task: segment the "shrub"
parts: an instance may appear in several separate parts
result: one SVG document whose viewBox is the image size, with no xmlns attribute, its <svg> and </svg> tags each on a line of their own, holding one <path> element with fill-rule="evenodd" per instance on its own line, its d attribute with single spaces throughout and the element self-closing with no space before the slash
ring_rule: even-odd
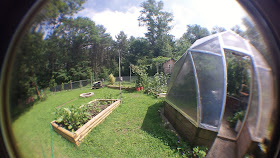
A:
<svg viewBox="0 0 280 158">
<path fill-rule="evenodd" d="M 64 89 L 64 83 L 62 81 L 61 88 L 62 92 Z"/>
<path fill-rule="evenodd" d="M 109 80 L 111 85 L 114 85 L 115 83 L 115 78 L 112 73 L 109 75 Z"/>
<path fill-rule="evenodd" d="M 156 73 L 154 76 L 154 77 L 148 79 L 146 86 L 145 92 L 149 94 L 156 95 L 159 93 L 163 93 L 167 91 L 167 82 L 168 76 L 162 73 L 162 72 L 160 73 Z"/>
<path fill-rule="evenodd" d="M 133 74 L 134 72 L 137 77 L 136 82 L 136 87 L 140 87 L 142 86 L 146 87 L 147 83 L 148 75 L 146 72 L 146 68 L 143 66 L 139 66 L 131 65 L 132 67 Z"/>
</svg>

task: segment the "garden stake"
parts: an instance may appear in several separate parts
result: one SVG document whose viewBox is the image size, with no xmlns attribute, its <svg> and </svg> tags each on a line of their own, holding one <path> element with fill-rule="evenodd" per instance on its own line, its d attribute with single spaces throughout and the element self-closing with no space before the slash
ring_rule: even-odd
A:
<svg viewBox="0 0 280 158">
<path fill-rule="evenodd" d="M 46 156 L 42 146 L 42 143 L 41 146 L 41 150 L 44 158 L 46 158 Z"/>
<path fill-rule="evenodd" d="M 50 125 L 51 140 L 51 148 L 52 158 L 54 158 L 53 150 L 53 146 L 52 133 L 53 129 L 51 124 Z"/>
</svg>

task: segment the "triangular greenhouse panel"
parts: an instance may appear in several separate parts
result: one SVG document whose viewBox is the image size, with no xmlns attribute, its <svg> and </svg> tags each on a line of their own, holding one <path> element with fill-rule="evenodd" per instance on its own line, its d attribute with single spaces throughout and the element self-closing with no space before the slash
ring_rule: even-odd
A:
<svg viewBox="0 0 280 158">
<path fill-rule="evenodd" d="M 177 76 L 168 94 L 166 99 L 174 105 L 184 112 L 184 115 L 187 115 L 188 119 L 190 117 L 193 121 L 197 122 L 197 93 L 196 88 L 197 90 L 194 72 L 193 65 L 191 61 L 190 54 L 188 54 L 185 59 L 185 61 L 181 63 L 182 65 L 180 70 L 176 76 Z"/>
</svg>

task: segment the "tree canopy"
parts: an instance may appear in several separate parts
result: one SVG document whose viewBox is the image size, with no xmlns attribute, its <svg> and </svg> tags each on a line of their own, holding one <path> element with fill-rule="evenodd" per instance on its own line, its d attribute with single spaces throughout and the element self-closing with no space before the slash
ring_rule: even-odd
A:
<svg viewBox="0 0 280 158">
<path fill-rule="evenodd" d="M 192 44 L 198 39 L 202 38 L 206 36 L 210 35 L 210 33 L 207 28 L 203 27 L 199 26 L 201 25 L 193 24 L 195 25 L 187 25 L 187 29 L 186 33 L 183 34 L 183 38 L 187 39 Z"/>
<path fill-rule="evenodd" d="M 141 14 L 138 19 L 139 23 L 139 26 L 146 26 L 147 28 L 147 33 L 145 33 L 145 37 L 146 37 L 148 41 L 153 54 L 156 56 L 163 55 L 167 56 L 172 53 L 170 52 L 173 50 L 169 50 L 170 45 L 169 43 L 172 37 L 172 36 L 169 35 L 169 31 L 173 28 L 170 24 L 173 20 L 173 16 L 171 13 L 163 11 L 163 9 L 164 3 L 161 1 L 157 2 L 154 0 L 147 0 L 141 4 L 142 9 L 144 10 L 140 10 Z"/>
</svg>

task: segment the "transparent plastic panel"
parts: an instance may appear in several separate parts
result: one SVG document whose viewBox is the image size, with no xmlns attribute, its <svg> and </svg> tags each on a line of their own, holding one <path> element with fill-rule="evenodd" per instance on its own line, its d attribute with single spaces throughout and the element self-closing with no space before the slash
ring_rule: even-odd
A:
<svg viewBox="0 0 280 158">
<path fill-rule="evenodd" d="M 191 118 L 193 119 L 193 121 L 197 122 L 197 90 L 193 68 L 190 57 L 190 55 L 187 55 L 186 59 L 183 64 L 181 69 L 170 90 L 166 98 L 166 100 L 170 101 L 172 103 L 180 109 Z"/>
<path fill-rule="evenodd" d="M 271 71 L 267 71 L 267 70 L 262 68 L 258 68 L 258 72 L 259 72 L 261 87 L 260 85 L 261 92 L 260 94 L 261 98 L 260 107 L 259 118 L 257 126 L 256 135 L 258 138 L 262 138 L 266 137 L 269 133 L 268 128 L 269 130 L 268 125 L 271 118 L 272 112 L 273 102 L 274 98 L 273 87 L 273 82 L 272 75 Z"/>
<path fill-rule="evenodd" d="M 251 94 L 252 95 L 250 108 L 248 113 L 247 122 L 249 129 L 250 133 L 254 135 L 255 130 L 256 128 L 258 116 L 259 110 L 259 95 L 258 84 L 257 80 L 258 80 L 256 75 L 256 71 L 254 71 L 253 78 L 253 86 Z"/>
<path fill-rule="evenodd" d="M 192 52 L 192 54 L 194 62 L 196 69 L 198 79 L 200 95 L 201 105 L 201 123 L 204 123 L 213 126 L 218 127 L 219 123 L 220 116 L 223 104 L 224 94 L 224 82 L 225 84 L 224 77 L 223 57 L 208 54 L 198 53 Z"/>
<path fill-rule="evenodd" d="M 212 34 L 214 35 L 210 35 L 197 40 L 196 40 L 190 48 L 191 49 L 192 49 L 197 46 L 210 40 L 218 36 L 218 34 Z"/>
<path fill-rule="evenodd" d="M 262 55 L 255 47 L 251 46 L 251 50 L 256 64 L 257 65 L 265 68 L 269 68 L 269 66 Z"/>
<path fill-rule="evenodd" d="M 186 59 L 187 53 L 184 53 L 183 55 L 174 65 L 170 79 L 168 86 L 168 93 L 173 84 L 183 64 Z"/>
<path fill-rule="evenodd" d="M 233 47 L 240 48 L 246 50 L 248 50 L 246 44 L 245 40 L 237 35 L 231 32 L 227 32 L 223 34 L 222 33 L 222 37 L 225 47 Z"/>
<path fill-rule="evenodd" d="M 216 37 L 208 41 L 206 41 L 206 42 L 192 48 L 192 49 L 201 50 L 212 52 L 217 54 L 221 54 L 221 50 L 219 41 L 218 37 Z"/>
</svg>

